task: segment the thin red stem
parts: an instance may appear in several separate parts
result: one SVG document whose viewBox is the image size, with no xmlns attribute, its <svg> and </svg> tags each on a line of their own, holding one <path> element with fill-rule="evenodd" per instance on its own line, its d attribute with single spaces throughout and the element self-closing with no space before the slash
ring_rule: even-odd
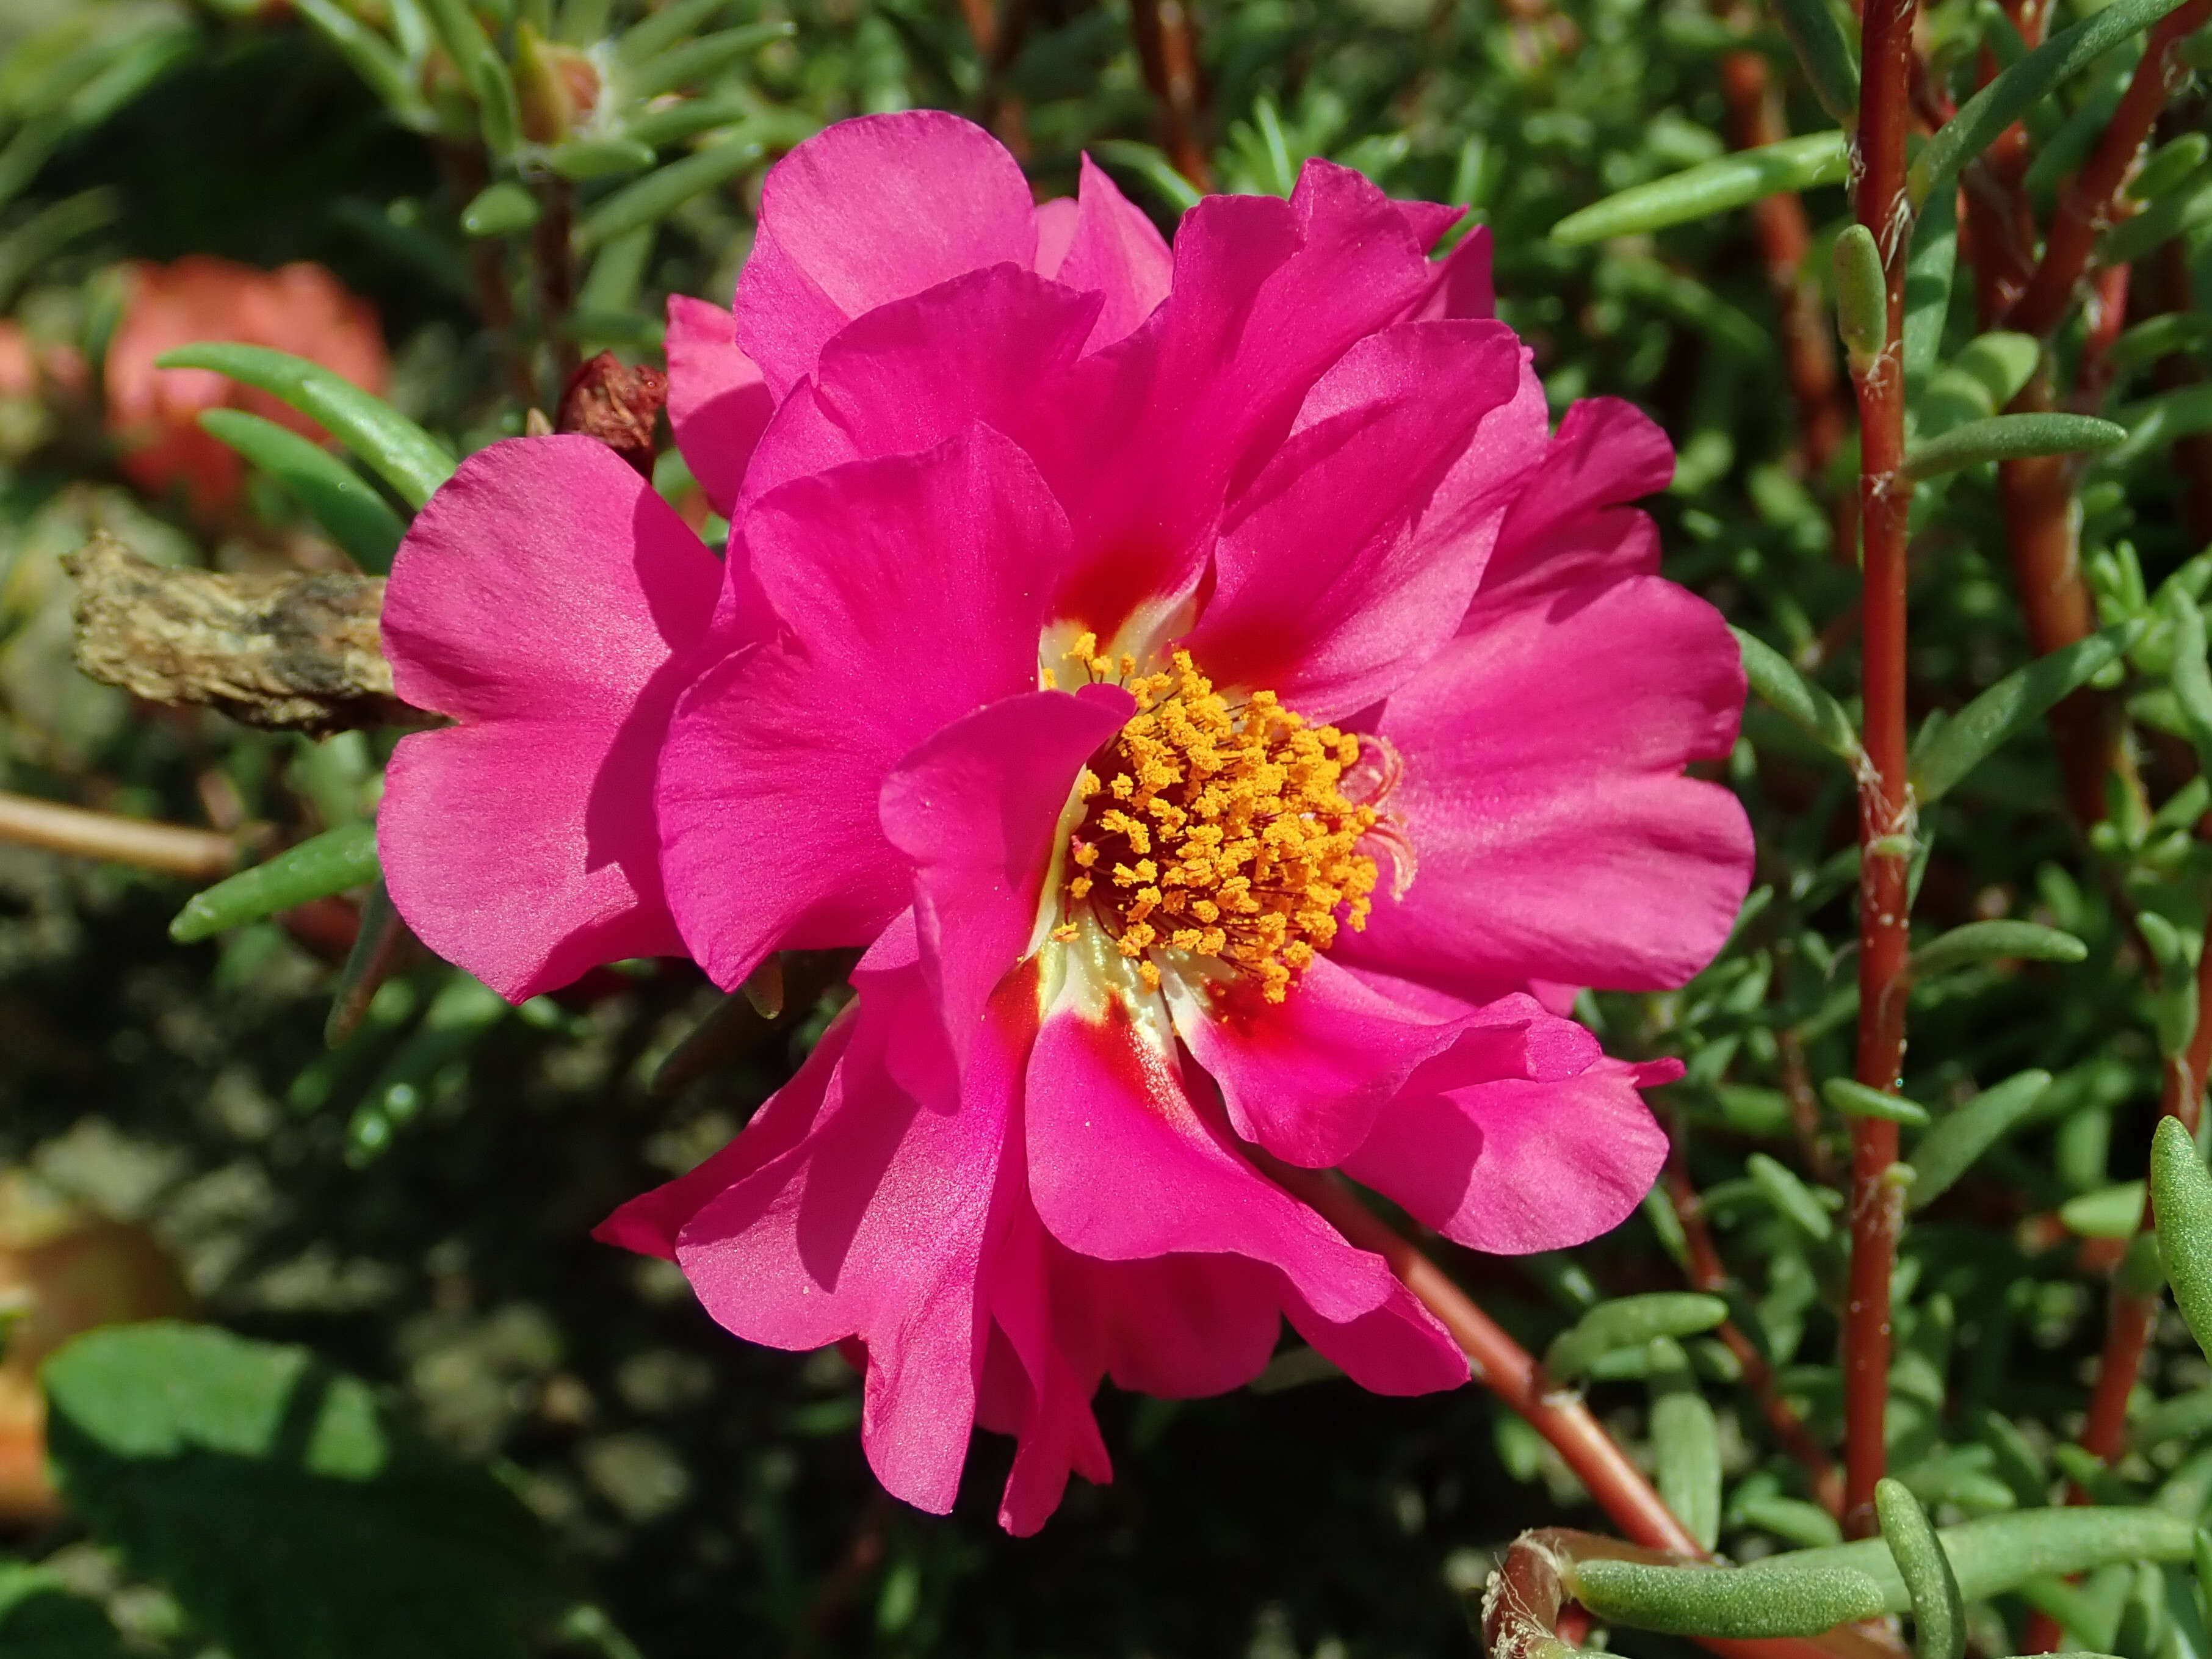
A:
<svg viewBox="0 0 2212 1659">
<path fill-rule="evenodd" d="M 1908 874 L 1913 817 L 1906 768 L 1906 552 L 1910 485 L 1904 473 L 1905 423 L 1902 343 L 1905 272 L 1912 214 L 1905 184 L 1917 0 L 1869 0 L 1862 20 L 1862 99 L 1856 142 L 1856 214 L 1880 248 L 1887 280 L 1887 325 L 1884 349 L 1854 371 L 1861 421 L 1860 505 L 1863 558 L 1863 677 L 1865 761 L 1860 780 L 1860 1004 L 1856 1073 L 1860 1083 L 1887 1091 L 1897 1086 L 1905 1046 L 1905 974 L 1909 947 Z M 1845 1394 L 1845 1528 L 1856 1536 L 1872 1533 L 1874 1487 L 1886 1470 L 1885 1426 L 1891 1343 L 1890 1282 L 1902 1218 L 1902 1190 L 1888 1176 L 1899 1150 L 1896 1123 L 1860 1117 L 1852 1122 L 1851 1245 L 1843 1341 Z"/>
</svg>

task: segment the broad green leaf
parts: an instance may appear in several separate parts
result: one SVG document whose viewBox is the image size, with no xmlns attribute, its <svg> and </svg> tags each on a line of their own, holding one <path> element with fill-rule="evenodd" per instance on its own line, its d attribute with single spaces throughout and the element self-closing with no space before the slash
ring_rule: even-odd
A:
<svg viewBox="0 0 2212 1659">
<path fill-rule="evenodd" d="M 481 1474 L 449 1468 L 392 1430 L 365 1382 L 325 1369 L 306 1350 L 248 1340 L 211 1328 L 160 1322 L 98 1329 L 67 1345 L 45 1364 L 51 1457 L 69 1503 L 133 1572 L 167 1588 L 205 1635 L 237 1659 L 505 1659 L 534 1653 L 533 1626 L 556 1606 L 550 1565 L 538 1526 L 504 1489 Z"/>
<path fill-rule="evenodd" d="M 1860 94 L 1860 69 L 1856 45 L 1830 0 L 1776 0 L 1776 15 L 1793 46 L 1814 96 L 1830 118 L 1846 125 L 1856 121 Z"/>
<path fill-rule="evenodd" d="M 1739 645 L 1750 690 L 1832 753 L 1847 763 L 1855 763 L 1861 751 L 1858 736 L 1847 712 L 1835 698 L 1805 677 L 1778 652 L 1744 629 L 1730 628 Z"/>
<path fill-rule="evenodd" d="M 2154 1135 L 2149 1179 L 2160 1255 L 2177 1305 L 2201 1348 L 2212 1356 L 2212 1179 L 2190 1133 L 2177 1119 L 2163 1117 Z"/>
<path fill-rule="evenodd" d="M 1881 1584 L 1864 1572 L 1847 1567 L 1814 1569 L 1788 1574 L 1717 1567 L 1675 1568 L 1601 1559 L 1569 1564 L 1562 1577 L 1576 1600 L 1607 1623 L 1672 1634 L 1740 1639 L 1818 1635 L 1841 1625 L 1875 1617 L 1884 1609 Z"/>
<path fill-rule="evenodd" d="M 780 20 L 750 24 L 719 32 L 676 46 L 649 58 L 635 61 L 623 77 L 629 94 L 640 101 L 683 88 L 703 84 L 761 47 L 794 33 L 793 23 Z"/>
<path fill-rule="evenodd" d="M 275 478 L 364 570 L 378 574 L 387 572 L 405 526 L 380 495 L 345 464 L 317 444 L 285 428 L 246 411 L 216 409 L 203 412 L 199 425 Z"/>
<path fill-rule="evenodd" d="M 2000 745 L 2040 718 L 2050 708 L 2120 655 L 2134 641 L 2140 624 L 2130 622 L 2109 629 L 2045 656 L 1992 685 L 1923 741 L 1916 743 L 1910 761 L 1911 782 L 1917 801 L 1923 806 L 1942 798 Z"/>
<path fill-rule="evenodd" d="M 1916 1659 L 1960 1659 L 1966 1638 L 1965 1609 L 1957 1581 L 1929 1517 L 1911 1492 L 1893 1479 L 1876 1482 L 1875 1505 L 1881 1537 L 1908 1591 L 1914 1619 Z"/>
<path fill-rule="evenodd" d="M 2100 452 L 2113 448 L 2127 438 L 2127 428 L 2096 417 L 2056 412 L 2039 412 L 1995 416 L 1969 422 L 1911 447 L 1903 467 L 1907 476 L 1918 480 L 1990 462 L 2048 455 Z"/>
<path fill-rule="evenodd" d="M 228 343 L 204 343 L 173 349 L 156 359 L 157 367 L 207 368 L 265 391 L 318 422 L 388 483 L 411 507 L 420 508 L 453 471 L 456 462 L 435 440 L 387 404 L 317 363 L 269 348 Z"/>
<path fill-rule="evenodd" d="M 1178 172 L 1165 154 L 1152 145 L 1134 141 L 1109 139 L 1098 142 L 1091 148 L 1098 162 L 1121 167 L 1139 175 L 1177 213 L 1186 211 L 1200 199 L 1200 191 Z"/>
<path fill-rule="evenodd" d="M 1624 1297 L 1600 1304 L 1583 1316 L 1577 1324 L 1553 1340 L 1544 1356 L 1543 1367 L 1547 1380 L 1556 1385 L 1582 1375 L 1600 1355 L 1624 1347 L 1640 1346 L 1663 1337 L 1677 1338 L 1701 1334 L 1722 1323 L 1728 1316 L 1727 1304 L 1717 1297 L 1689 1292 L 1656 1292 Z"/>
<path fill-rule="evenodd" d="M 2108 51 L 2176 9 L 2183 0 L 2115 0 L 2115 3 L 2058 33 L 1994 77 L 1933 135 L 1910 164 L 1907 189 L 1916 210 L 1990 146 L 2003 131 L 2065 80 L 2093 64 Z"/>
<path fill-rule="evenodd" d="M 1553 227 L 1550 240 L 1571 246 L 1654 230 L 1729 210 L 1776 194 L 1844 182 L 1849 143 L 1841 131 L 1794 138 L 1732 154 L 1613 195 L 1573 213 Z"/>
<path fill-rule="evenodd" d="M 379 871 L 374 822 L 359 822 L 330 830 L 195 895 L 171 923 L 170 936 L 179 943 L 194 943 L 225 930 L 377 879 Z"/>
<path fill-rule="evenodd" d="M 25 1562 L 0 1558 L 0 1651 L 11 1659 L 126 1659 L 127 1651 L 102 1608 L 67 1589 L 52 1572 Z"/>
<path fill-rule="evenodd" d="M 764 151 L 760 142 L 733 138 L 698 151 L 637 179 L 595 208 L 579 226 L 578 243 L 587 249 L 659 221 L 690 198 L 734 177 L 758 161 Z"/>
<path fill-rule="evenodd" d="M 1925 978 L 1963 966 L 1990 961 L 2010 959 L 2075 963 L 2087 958 L 2087 945 L 2072 934 L 2039 924 L 2017 921 L 1994 920 L 1965 924 L 1947 932 L 1911 954 L 1908 970 L 1917 978 Z"/>
<path fill-rule="evenodd" d="M 2049 1072 L 2030 1069 L 1985 1090 L 1944 1117 L 1913 1146 L 1910 1160 L 1917 1175 L 1909 1195 L 1909 1206 L 1918 1210 L 1948 1190 L 1989 1148 L 2016 1126 L 2037 1105 L 2053 1080 Z"/>
<path fill-rule="evenodd" d="M 1917 1127 L 1925 1127 L 1931 1119 L 1925 1107 L 1900 1096 L 1874 1089 L 1850 1079 L 1838 1078 L 1827 1080 L 1820 1086 L 1823 1097 L 1832 1109 L 1848 1115 L 1881 1119 Z"/>
</svg>

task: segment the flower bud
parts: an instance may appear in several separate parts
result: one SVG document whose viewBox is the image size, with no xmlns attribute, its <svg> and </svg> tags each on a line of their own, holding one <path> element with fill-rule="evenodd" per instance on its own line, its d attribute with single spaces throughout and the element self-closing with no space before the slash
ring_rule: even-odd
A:
<svg viewBox="0 0 2212 1659">
<path fill-rule="evenodd" d="M 589 118 L 599 100 L 601 80 L 588 55 L 574 48 L 544 40 L 526 22 L 516 30 L 515 73 L 523 135 L 533 143 L 551 145 L 568 137 Z"/>
</svg>

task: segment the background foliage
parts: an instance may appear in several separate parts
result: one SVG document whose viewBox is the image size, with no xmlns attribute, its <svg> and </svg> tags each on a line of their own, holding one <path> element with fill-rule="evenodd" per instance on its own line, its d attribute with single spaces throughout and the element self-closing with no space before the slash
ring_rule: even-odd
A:
<svg viewBox="0 0 2212 1659">
<path fill-rule="evenodd" d="M 142 1231 L 173 1260 L 207 1327 L 118 1327 L 70 1346 L 48 1369 L 50 1439 L 70 1504 L 25 1514 L 0 1571 L 0 1653 L 264 1656 L 806 1653 L 1415 1656 L 1467 1650 L 1467 1594 L 1508 1538 L 1560 1517 L 1604 1525 L 1540 1437 L 1480 1391 L 1397 1401 L 1369 1396 L 1287 1354 L 1255 1390 L 1167 1405 L 1108 1393 L 1101 1418 L 1117 1466 L 1110 1487 L 1080 1485 L 1041 1538 L 1012 1540 L 993 1522 L 1010 1446 L 980 1436 L 958 1511 L 920 1516 L 878 1496 L 860 1455 L 858 1379 L 835 1354 L 794 1358 L 741 1346 L 716 1332 L 665 1266 L 591 1243 L 588 1227 L 635 1191 L 690 1166 L 743 1123 L 817 1035 L 837 995 L 743 1029 L 723 1063 L 672 1093 L 651 1087 L 659 1066 L 720 999 L 673 963 L 598 975 L 512 1016 L 464 979 L 428 963 L 386 984 L 358 1032 L 327 1050 L 322 1031 L 352 914 L 334 900 L 185 947 L 166 926 L 191 889 L 176 879 L 0 842 L 0 1153 L 12 1215 L 65 1200 Z M 1190 187 L 1173 170 L 1178 137 L 1232 190 L 1285 191 L 1307 156 L 1359 167 L 1393 192 L 1468 204 L 1495 236 L 1500 309 L 1535 350 L 1555 410 L 1584 395 L 1635 399 L 1674 437 L 1682 459 L 1653 509 L 1669 570 L 1849 703 L 1858 579 L 1835 530 L 1850 456 L 1808 456 L 1808 410 L 1784 347 L 1790 305 L 1745 211 L 1571 247 L 1547 236 L 1569 212 L 1723 155 L 1739 137 L 1729 54 L 1753 54 L 1783 95 L 1781 131 L 1832 128 L 1778 25 L 1762 12 L 1640 0 L 1220 0 L 1188 14 L 1200 72 L 1182 127 L 1155 94 L 1120 0 L 676 3 L 661 46 L 746 30 L 668 88 L 689 96 L 623 108 L 570 186 L 496 131 L 499 94 L 448 50 L 463 0 L 0 0 L 0 303 L 42 353 L 66 350 L 91 366 L 0 397 L 0 790 L 258 835 L 267 848 L 363 819 L 390 733 L 316 743 L 136 705 L 73 668 L 59 557 L 101 527 L 149 558 L 234 569 L 325 568 L 341 556 L 292 497 L 260 474 L 214 517 L 130 485 L 102 424 L 100 364 L 140 261 L 212 252 L 258 266 L 311 258 L 374 302 L 393 359 L 391 401 L 459 453 L 521 429 L 557 396 L 565 353 L 608 347 L 652 362 L 669 292 L 726 300 L 750 242 L 750 206 L 775 154 L 852 113 L 936 105 L 986 116 L 1017 145 L 1041 193 L 1067 193 L 1085 147 L 1170 226 Z M 1929 805 L 1917 912 L 1922 943 L 1971 922 L 2046 929 L 1960 939 L 1923 958 L 1903 1092 L 1942 1121 L 1980 1101 L 1952 1187 L 1905 1237 L 1891 1468 L 1942 1520 L 2043 1505 L 2074 1479 L 2196 1518 L 2212 1493 L 2209 1370 L 2177 1318 L 2163 1315 L 2124 1456 L 2078 1455 L 2106 1283 L 2137 1224 L 2163 1054 L 2185 1042 L 2212 855 L 2175 675 L 2178 611 L 2148 597 L 2195 551 L 2175 447 L 2201 326 L 2209 216 L 2183 204 L 2166 304 L 2183 315 L 2134 343 L 2080 411 L 2115 413 L 2137 436 L 2077 480 L 2081 556 L 2109 622 L 2138 621 L 2101 678 L 2131 699 L 2140 794 L 2085 836 L 2066 809 L 2057 752 L 2038 721 Z M 1853 781 L 1812 736 L 1754 703 L 1729 775 L 1757 825 L 1761 865 L 1752 904 L 1720 963 L 1680 993 L 1597 998 L 1583 1011 L 1617 1053 L 1678 1053 L 1690 1075 L 1665 1095 L 1735 1328 L 1771 1369 L 1777 1396 L 1832 1449 L 1840 1436 L 1838 1353 L 1857 856 Z M 1676 1341 L 1596 1344 L 1589 1398 L 1679 1510 L 1739 1556 L 1836 1536 L 1803 1462 L 1747 1387 L 1741 1355 L 1695 1317 Z M 2032 657 L 1985 465 L 1921 493 L 1911 565 L 1916 718 L 1960 709 Z M 1574 1254 L 1519 1262 L 1437 1248 L 1498 1320 L 1539 1352 L 1596 1301 L 1685 1287 L 1685 1237 L 1656 1198 L 1619 1233 Z M 2075 1644 L 2134 1659 L 2212 1650 L 2178 1569 L 2108 1568 L 2071 1588 L 2055 1578 L 1970 1612 L 1977 1647 L 2014 1650 L 2031 1606 L 2058 1613 Z M 1990 413 L 2027 369 L 1982 331 L 1963 278 L 1931 317 L 1949 370 L 1920 387 L 1922 429 Z M 2030 110 L 2024 190 L 2048 211 L 2131 68 L 2124 46 Z M 1930 57 L 1970 90 L 1978 53 L 2018 54 L 1998 7 L 1944 0 L 1926 26 Z M 500 64 L 522 25 L 592 38 L 591 1 L 475 0 L 476 27 Z M 1797 272 L 1817 290 L 1847 215 L 1838 173 L 1805 192 L 1813 236 Z M 580 288 L 561 292 L 537 254 L 542 216 L 574 208 Z M 2185 85 L 2160 131 L 2183 138 L 2203 123 Z M 1668 1638 L 1618 1633 L 1638 1653 L 1674 1650 Z"/>
</svg>

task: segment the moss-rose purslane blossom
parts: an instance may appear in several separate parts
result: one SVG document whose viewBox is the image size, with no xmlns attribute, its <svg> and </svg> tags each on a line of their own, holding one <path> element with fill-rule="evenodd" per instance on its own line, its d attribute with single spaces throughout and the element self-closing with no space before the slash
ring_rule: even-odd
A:
<svg viewBox="0 0 2212 1659">
<path fill-rule="evenodd" d="M 1735 647 L 1711 607 L 1656 575 L 1656 537 L 1628 501 L 1668 480 L 1666 441 L 1625 404 L 1577 404 L 1553 434 L 1521 343 L 1492 318 L 1486 234 L 1430 260 L 1456 210 L 1389 201 L 1355 173 L 1310 162 L 1291 199 L 1209 198 L 1184 215 L 1173 248 L 1086 162 L 1079 198 L 1035 206 L 1019 167 L 980 129 L 920 112 L 843 123 L 799 148 L 772 173 L 733 312 L 672 301 L 669 367 L 677 441 L 733 532 L 719 562 L 623 462 L 588 438 L 520 439 L 474 456 L 419 517 L 394 567 L 384 625 L 400 695 L 459 721 L 400 744 L 379 827 L 391 893 L 427 943 L 518 999 L 615 957 L 687 952 L 729 988 L 776 949 L 866 946 L 856 994 L 793 1080 L 722 1153 L 612 1217 L 603 1236 L 679 1261 L 713 1316 L 742 1337 L 798 1350 L 857 1339 L 867 1358 L 864 1442 L 887 1487 L 925 1509 L 950 1507 L 975 1423 L 1019 1437 L 1001 1517 L 1017 1532 L 1041 1525 L 1074 1471 L 1109 1473 L 1089 1403 L 1101 1379 L 1169 1396 L 1224 1390 L 1263 1368 L 1284 1318 L 1367 1388 L 1410 1393 L 1463 1382 L 1465 1358 L 1389 1272 L 1268 1178 L 1270 1161 L 1341 1169 L 1474 1249 L 1517 1252 L 1575 1243 L 1619 1222 L 1655 1178 L 1665 1145 L 1638 1091 L 1674 1071 L 1614 1061 L 1560 1012 L 1577 987 L 1676 987 L 1721 944 L 1747 886 L 1752 846 L 1735 800 L 1682 768 L 1729 751 L 1744 689 Z"/>
</svg>

